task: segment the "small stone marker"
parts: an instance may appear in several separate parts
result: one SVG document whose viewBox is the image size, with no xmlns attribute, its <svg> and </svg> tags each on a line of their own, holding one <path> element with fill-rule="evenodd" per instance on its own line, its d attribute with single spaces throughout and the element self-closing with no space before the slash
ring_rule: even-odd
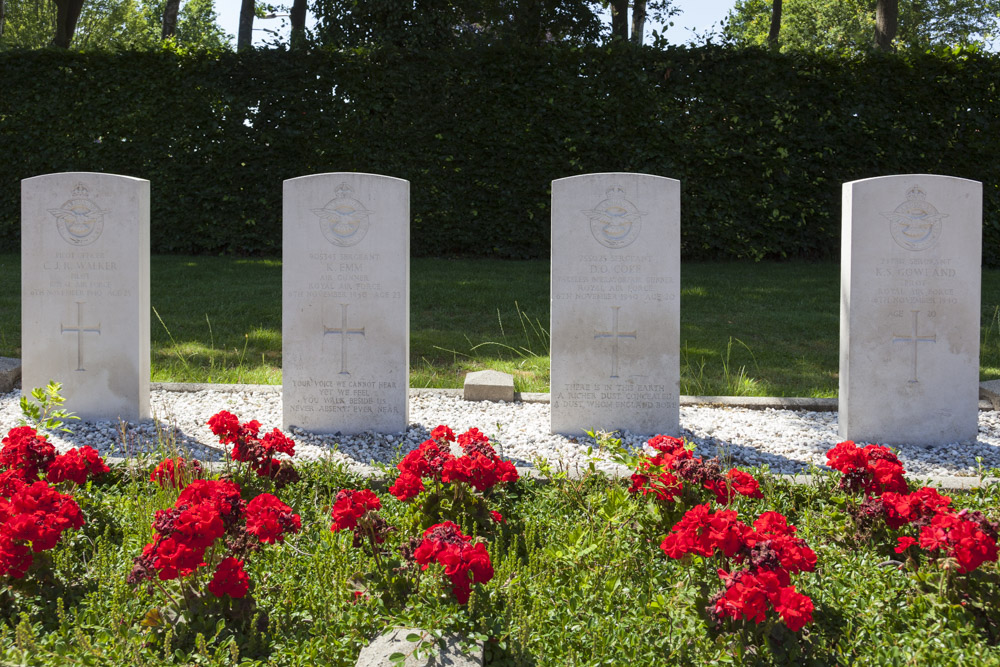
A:
<svg viewBox="0 0 1000 667">
<path fill-rule="evenodd" d="M 462 638 L 458 635 L 447 635 L 441 640 L 435 642 L 433 636 L 418 630 L 406 629 L 396 629 L 387 632 L 373 640 L 360 654 L 355 667 L 393 667 L 397 664 L 390 661 L 390 656 L 400 653 L 406 656 L 404 667 L 483 667 L 483 643 L 478 641 L 478 648 L 472 653 L 463 653 L 459 645 Z M 412 635 L 425 636 L 424 642 L 412 642 L 407 639 Z M 429 655 L 432 647 L 436 649 L 436 655 Z"/>
<path fill-rule="evenodd" d="M 979 386 L 979 399 L 988 401 L 991 405 L 993 410 L 1000 410 L 1000 380 L 982 381 Z"/>
<path fill-rule="evenodd" d="M 21 377 L 21 364 L 20 359 L 3 357 L 0 357 L 0 394 L 12 392 L 14 388 Z"/>
<path fill-rule="evenodd" d="M 512 402 L 515 394 L 513 376 L 509 374 L 493 370 L 484 370 L 467 373 L 464 382 L 464 389 L 463 396 L 465 401 L 499 401 Z"/>
<path fill-rule="evenodd" d="M 624 429 L 637 434 L 677 434 L 679 427 L 679 267 L 680 183 L 676 180 L 643 174 L 610 173 L 583 175 L 552 181 L 551 281 L 551 432 L 578 435 L 589 429 L 612 430 Z"/>
<path fill-rule="evenodd" d="M 408 424 L 409 304 L 409 182 L 381 175 L 353 173 L 327 173 L 291 179 L 284 182 L 283 212 L 283 303 L 282 307 L 283 359 L 283 424 L 286 429 L 292 426 L 319 433 L 402 432 Z"/>
<path fill-rule="evenodd" d="M 979 182 L 937 175 L 896 175 L 849 182 L 843 185 L 843 237 L 842 241 L 839 424 L 841 437 L 862 442 L 929 445 L 974 440 L 978 431 L 978 417 L 982 211 L 982 187 Z"/>
<path fill-rule="evenodd" d="M 27 392 L 52 380 L 61 382 L 66 409 L 89 421 L 125 419 L 132 422 L 150 417 L 149 181 L 111 174 L 75 172 L 40 176 L 22 180 L 22 389 Z"/>
</svg>

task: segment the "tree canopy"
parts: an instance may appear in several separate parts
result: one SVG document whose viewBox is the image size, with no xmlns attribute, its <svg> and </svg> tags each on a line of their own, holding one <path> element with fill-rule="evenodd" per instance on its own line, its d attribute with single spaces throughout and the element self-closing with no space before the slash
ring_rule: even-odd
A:
<svg viewBox="0 0 1000 667">
<path fill-rule="evenodd" d="M 782 50 L 849 52 L 863 52 L 872 48 L 875 31 L 875 16 L 876 0 L 783 0 L 779 43 Z M 923 50 L 939 46 L 982 46 L 995 36 L 1000 25 L 1000 0 L 898 0 L 898 27 L 893 45 L 897 48 Z M 766 45 L 770 26 L 772 0 L 737 0 L 730 13 L 724 33 L 729 42 L 741 46 Z"/>
<path fill-rule="evenodd" d="M 72 48 L 85 51 L 102 50 L 148 50 L 162 46 L 162 22 L 167 0 L 87 0 L 83 4 L 71 44 Z M 57 6 L 53 0 L 3 0 L 5 4 L 4 28 L 0 40 L 0 49 L 30 49 L 43 48 L 51 43 L 56 30 Z M 229 38 L 217 25 L 213 0 L 188 0 L 181 5 L 172 41 L 178 47 L 189 50 L 220 49 L 229 48 Z"/>
</svg>

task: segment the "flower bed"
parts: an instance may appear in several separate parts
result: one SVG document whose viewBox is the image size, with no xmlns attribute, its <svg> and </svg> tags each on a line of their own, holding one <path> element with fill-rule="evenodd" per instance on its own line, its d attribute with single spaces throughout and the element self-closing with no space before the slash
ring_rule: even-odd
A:
<svg viewBox="0 0 1000 667">
<path fill-rule="evenodd" d="M 485 643 L 488 664 L 680 664 L 762 662 L 973 664 L 1000 662 L 1000 581 L 997 546 L 1000 491 L 996 486 L 951 496 L 911 484 L 891 449 L 841 442 L 827 454 L 832 472 L 817 472 L 815 485 L 797 486 L 764 470 L 745 471 L 702 458 L 683 440 L 658 435 L 641 451 L 628 451 L 606 436 L 597 443 L 634 472 L 623 481 L 591 471 L 575 477 L 540 466 L 544 483 L 526 482 L 477 428 L 458 435 L 442 424 L 381 479 L 363 480 L 326 461 L 294 466 L 295 442 L 276 429 L 262 436 L 260 424 L 222 411 L 209 422 L 230 455 L 221 474 L 167 451 L 137 467 L 109 469 L 89 447 L 57 455 L 42 432 L 26 425 L 8 431 L 0 451 L 0 566 L 5 583 L 0 652 L 3 662 L 122 664 L 352 664 L 363 646 L 387 627 L 421 627 L 439 635 L 456 633 Z"/>
</svg>

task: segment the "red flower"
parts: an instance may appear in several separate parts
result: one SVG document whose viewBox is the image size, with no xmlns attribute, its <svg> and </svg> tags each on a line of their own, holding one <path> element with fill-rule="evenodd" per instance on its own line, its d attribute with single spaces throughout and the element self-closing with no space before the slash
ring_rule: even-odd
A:
<svg viewBox="0 0 1000 667">
<path fill-rule="evenodd" d="M 491 511 L 490 513 L 492 518 L 494 522 L 499 523 L 505 523 L 505 520 L 501 513 L 497 511 Z"/>
<path fill-rule="evenodd" d="M 811 598 L 795 591 L 794 587 L 783 587 L 780 591 L 778 598 L 773 605 L 790 631 L 796 632 L 812 621 L 812 614 L 814 607 Z"/>
<path fill-rule="evenodd" d="M 84 520 L 78 505 L 72 497 L 60 493 L 43 481 L 38 481 L 21 489 L 12 496 L 9 510 L 12 516 L 3 527 L 5 532 L 13 539 L 25 542 L 31 542 L 32 551 L 36 553 L 54 548 L 65 530 L 82 528 Z"/>
<path fill-rule="evenodd" d="M 9 499 L 12 495 L 25 486 L 37 480 L 37 476 L 31 477 L 26 476 L 25 471 L 20 468 L 14 468 L 0 473 L 0 496 Z"/>
<path fill-rule="evenodd" d="M 393 485 L 389 488 L 389 492 L 401 501 L 405 501 L 417 496 L 425 488 L 419 476 L 413 474 L 409 472 L 403 471 L 399 476 Z"/>
<path fill-rule="evenodd" d="M 173 522 L 174 538 L 183 540 L 187 545 L 203 551 L 213 544 L 217 538 L 221 537 L 226 531 L 218 509 L 207 503 L 193 506 L 183 510 L 176 517 Z"/>
<path fill-rule="evenodd" d="M 346 489 L 338 492 L 331 514 L 333 521 L 330 531 L 335 532 L 346 529 L 356 529 L 358 520 L 369 510 L 377 510 L 381 508 L 380 500 L 373 492 L 367 489 L 357 490 L 350 490 Z"/>
<path fill-rule="evenodd" d="M 242 508 L 239 487 L 236 483 L 224 480 L 195 480 L 183 489 L 176 502 L 175 507 L 191 506 L 203 504 L 208 504 L 224 518 L 234 513 L 241 514 Z"/>
<path fill-rule="evenodd" d="M 845 441 L 838 444 L 827 452 L 828 465 L 844 474 L 840 482 L 841 488 L 854 492 L 862 490 L 873 495 L 879 495 L 887 491 L 899 493 L 907 493 L 908 489 L 904 476 L 905 471 L 900 461 L 888 448 L 880 445 L 869 445 L 859 449 L 853 441 Z"/>
<path fill-rule="evenodd" d="M 92 479 L 107 473 L 110 469 L 104 462 L 96 450 L 88 446 L 84 446 L 77 449 L 72 449 L 63 454 L 56 456 L 54 461 L 50 465 L 46 474 L 46 480 L 53 484 L 68 480 L 80 486 L 84 485 L 88 477 Z"/>
<path fill-rule="evenodd" d="M 445 574 L 452 581 L 452 592 L 460 604 L 468 603 L 472 583 L 486 583 L 493 577 L 494 571 L 485 545 L 480 542 L 471 543 L 471 537 L 462 534 L 460 528 L 453 523 L 448 521 L 429 527 L 424 534 L 424 539 L 414 552 L 414 559 L 425 571 L 434 560 L 445 567 Z"/>
<path fill-rule="evenodd" d="M 162 488 L 168 485 L 176 488 L 183 489 L 190 479 L 201 474 L 201 464 L 196 460 L 187 461 L 180 456 L 173 459 L 166 459 L 156 466 L 150 476 L 150 481 L 157 484 Z"/>
<path fill-rule="evenodd" d="M 495 458 L 496 452 L 489 443 L 489 439 L 476 428 L 472 428 L 457 437 L 457 441 L 465 454 L 470 455 L 474 453 L 479 453 L 488 458 Z"/>
<path fill-rule="evenodd" d="M 698 505 L 689 510 L 671 530 L 662 543 L 660 547 L 668 557 L 678 559 L 689 553 L 710 557 L 714 552 L 714 545 L 709 534 L 711 515 L 710 507 L 707 503 L 702 505 Z"/>
<path fill-rule="evenodd" d="M 46 470 L 55 458 L 55 449 L 47 440 L 45 436 L 38 434 L 34 428 L 26 426 L 12 428 L 2 442 L 2 449 L 0 449 L 0 466 L 10 469 L 22 469 L 26 480 L 30 478 L 37 479 L 38 474 Z"/>
<path fill-rule="evenodd" d="M 301 520 L 299 515 L 293 513 L 290 507 L 271 494 L 262 493 L 248 503 L 245 512 L 248 532 L 254 535 L 264 544 L 270 544 L 283 541 L 285 532 L 297 533 L 301 527 Z"/>
<path fill-rule="evenodd" d="M 243 569 L 243 561 L 229 556 L 220 562 L 216 569 L 212 580 L 208 586 L 209 591 L 218 598 L 228 594 L 231 598 L 243 598 L 249 590 L 249 579 Z"/>
<path fill-rule="evenodd" d="M 0 576 L 7 575 L 16 579 L 23 578 L 34 561 L 30 547 L 22 543 L 16 541 L 4 531 L 0 531 Z"/>
<path fill-rule="evenodd" d="M 897 539 L 898 545 L 895 549 L 895 552 L 901 554 L 905 552 L 909 548 L 918 542 L 914 538 L 907 536 L 902 536 Z"/>
<path fill-rule="evenodd" d="M 946 511 L 951 501 L 950 497 L 939 494 L 936 489 L 929 487 L 923 487 L 912 493 L 906 494 L 891 492 L 882 493 L 881 499 L 886 515 L 886 524 L 893 529 L 897 529 L 907 524 L 930 518 L 939 513 Z"/>
<path fill-rule="evenodd" d="M 447 425 L 440 425 L 431 431 L 431 439 L 442 443 L 447 442 L 455 442 L 455 436 L 452 430 Z"/>
</svg>

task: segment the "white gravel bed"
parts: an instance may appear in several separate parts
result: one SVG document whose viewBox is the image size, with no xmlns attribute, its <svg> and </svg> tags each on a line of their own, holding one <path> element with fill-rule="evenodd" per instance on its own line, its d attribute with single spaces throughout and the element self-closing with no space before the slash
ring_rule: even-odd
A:
<svg viewBox="0 0 1000 667">
<path fill-rule="evenodd" d="M 530 465 L 543 458 L 559 469 L 585 469 L 596 452 L 588 453 L 595 443 L 591 438 L 548 435 L 550 411 L 548 403 L 509 403 L 467 402 L 455 395 L 424 391 L 410 393 L 410 427 L 404 432 L 392 434 L 318 435 L 292 429 L 297 460 L 328 457 L 360 472 L 371 471 L 373 463 L 390 463 L 425 440 L 436 425 L 448 424 L 457 434 L 476 426 L 494 442 L 499 452 L 519 465 Z M 157 451 L 160 443 L 206 462 L 222 458 L 223 450 L 205 422 L 221 409 L 231 411 L 242 421 L 257 419 L 262 425 L 262 434 L 282 425 L 280 393 L 265 390 L 184 392 L 155 390 L 150 393 L 154 419 L 124 426 L 124 438 L 119 423 L 70 421 L 73 432 L 49 437 L 58 450 L 89 444 L 104 455 L 125 456 Z M 800 473 L 825 463 L 825 452 L 842 439 L 837 435 L 837 413 L 699 406 L 680 408 L 682 436 L 697 444 L 697 455 L 723 457 L 730 465 L 757 466 L 767 464 L 774 473 Z M 980 411 L 977 441 L 929 447 L 906 445 L 895 447 L 910 477 L 978 476 L 980 468 L 1000 468 L 1000 412 Z M 3 435 L 20 420 L 19 390 L 0 396 L 0 427 Z M 627 446 L 640 446 L 647 438 L 625 432 L 621 434 Z M 607 469 L 613 465 L 604 461 L 597 467 Z"/>
</svg>

